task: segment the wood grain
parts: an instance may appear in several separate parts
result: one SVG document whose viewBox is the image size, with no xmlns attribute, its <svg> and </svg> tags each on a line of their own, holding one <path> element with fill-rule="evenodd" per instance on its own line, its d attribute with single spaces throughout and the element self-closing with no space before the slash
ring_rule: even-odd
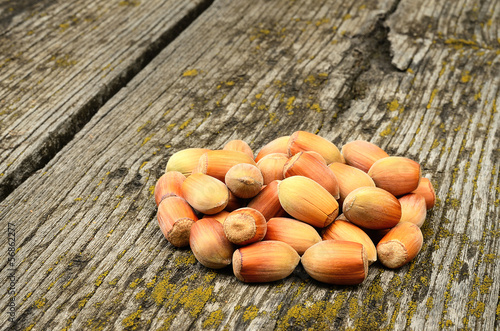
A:
<svg viewBox="0 0 500 331">
<path fill-rule="evenodd" d="M 495 49 L 485 49 L 481 56 L 468 44 L 459 50 L 447 43 L 433 45 L 404 71 L 393 66 L 384 20 L 408 20 L 396 2 L 312 1 L 217 1 L 96 113 L 88 124 L 51 161 L 8 196 L 0 205 L 0 231 L 7 232 L 7 221 L 16 223 L 17 264 L 17 328 L 22 329 L 260 329 L 266 330 L 299 329 L 477 329 L 492 330 L 499 327 L 500 174 L 500 117 L 495 103 L 499 96 L 499 55 Z M 328 286 L 311 280 L 300 265 L 289 278 L 274 283 L 250 285 L 239 282 L 228 268 L 214 272 L 200 265 L 188 249 L 176 249 L 163 238 L 156 221 L 153 187 L 173 152 L 188 147 L 220 148 L 230 139 L 244 139 L 256 151 L 266 142 L 299 129 L 317 133 L 340 146 L 354 139 L 364 139 L 376 143 L 393 155 L 405 155 L 421 163 L 425 175 L 435 184 L 438 202 L 423 225 L 424 248 L 413 262 L 397 270 L 387 270 L 377 263 L 370 267 L 368 279 L 357 287 Z M 0 253 L 1 277 L 6 277 L 7 245 L 2 242 Z M 2 284 L 1 308 L 7 308 L 7 284 Z M 7 315 L 1 314 L 0 321 L 6 325 Z"/>
<path fill-rule="evenodd" d="M 387 24 L 390 29 L 389 38 L 391 42 L 391 51 L 393 55 L 392 63 L 401 70 L 405 70 L 413 63 L 417 64 L 426 57 L 427 51 L 438 45 L 445 45 L 459 52 L 470 47 L 479 53 L 487 50 L 498 50 L 500 46 L 500 8 L 495 1 L 467 1 L 453 2 L 429 0 L 408 1 L 404 0 L 399 4 L 396 12 L 387 20 Z"/>
<path fill-rule="evenodd" d="M 56 2 L 23 0 L 18 2 L 4 0 L 0 7 L 0 135 L 0 200 L 36 170 L 42 167 L 86 124 L 99 107 L 122 87 L 155 55 L 211 2 L 200 0 L 189 2 L 163 1 L 102 1 Z"/>
</svg>

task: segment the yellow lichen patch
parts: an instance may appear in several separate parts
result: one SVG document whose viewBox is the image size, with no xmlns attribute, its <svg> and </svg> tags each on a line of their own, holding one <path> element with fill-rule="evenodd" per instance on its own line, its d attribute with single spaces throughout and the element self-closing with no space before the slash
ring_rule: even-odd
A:
<svg viewBox="0 0 500 331">
<path fill-rule="evenodd" d="M 471 74 L 470 76 L 469 71 L 466 71 L 462 73 L 461 80 L 462 83 L 466 83 L 470 81 L 471 77 Z"/>
<path fill-rule="evenodd" d="M 488 264 L 494 263 L 494 261 L 497 257 L 497 255 L 495 254 L 486 254 L 484 258 L 484 262 Z"/>
<path fill-rule="evenodd" d="M 66 327 L 62 329 L 62 331 L 66 331 L 69 330 L 74 320 L 76 319 L 76 315 L 71 315 L 66 321 Z"/>
<path fill-rule="evenodd" d="M 472 315 L 473 315 L 478 319 L 482 318 L 483 315 L 485 310 L 485 304 L 482 302 L 478 302 L 475 308 L 471 311 Z"/>
<path fill-rule="evenodd" d="M 209 288 L 199 287 L 180 297 L 179 303 L 183 305 L 185 309 L 190 309 L 190 315 L 196 318 L 203 308 L 205 304 L 210 298 L 212 294 L 214 286 L 210 286 Z"/>
<path fill-rule="evenodd" d="M 394 326 L 400 310 L 401 305 L 399 302 L 395 304 L 393 313 L 389 323 L 388 327 L 383 330 L 393 330 L 395 329 Z"/>
<path fill-rule="evenodd" d="M 140 305 L 138 309 L 138 310 L 133 313 L 127 317 L 122 321 L 122 325 L 126 328 L 128 328 L 132 330 L 136 330 L 139 326 L 140 324 L 142 311 L 142 307 Z"/>
<path fill-rule="evenodd" d="M 281 301 L 276 308 L 271 312 L 269 316 L 270 316 L 271 319 L 276 319 L 279 315 L 282 308 L 283 304 Z"/>
<path fill-rule="evenodd" d="M 399 103 L 397 99 L 394 99 L 393 101 L 387 104 L 387 109 L 392 112 L 392 111 L 396 111 L 399 107 Z"/>
<path fill-rule="evenodd" d="M 127 249 L 124 250 L 120 253 L 117 255 L 116 259 L 118 260 L 122 258 L 125 254 L 127 251 Z M 154 193 L 154 186 L 152 186 L 153 188 L 153 195 Z M 151 186 L 150 188 L 150 194 L 151 192 Z"/>
<path fill-rule="evenodd" d="M 47 301 L 45 297 L 43 297 L 39 299 L 34 302 L 34 306 L 37 308 L 41 308 L 45 305 L 46 301 Z"/>
<path fill-rule="evenodd" d="M 141 143 L 141 147 L 145 145 L 155 134 L 155 133 L 152 134 L 144 138 L 143 142 Z"/>
<path fill-rule="evenodd" d="M 349 300 L 349 316 L 351 319 L 355 319 L 356 316 L 359 311 L 359 307 L 357 298 L 356 296 L 352 296 Z"/>
<path fill-rule="evenodd" d="M 156 285 L 151 294 L 152 299 L 154 300 L 157 305 L 162 305 L 168 296 L 173 294 L 173 291 L 178 287 L 174 284 L 169 283 L 169 278 L 168 276 L 164 276 L 162 280 Z"/>
<path fill-rule="evenodd" d="M 136 294 L 136 297 L 135 295 L 136 300 L 139 300 L 143 298 L 143 296 L 144 298 L 146 294 L 145 290 L 142 290 L 142 291 Z"/>
<path fill-rule="evenodd" d="M 60 30 L 60 32 L 64 32 L 68 27 L 69 29 L 70 23 L 66 22 L 65 23 L 61 23 L 59 26 Z"/>
<path fill-rule="evenodd" d="M 121 0 L 118 5 L 120 6 L 124 6 L 135 7 L 139 6 L 141 2 L 137 0 Z"/>
<path fill-rule="evenodd" d="M 392 132 L 392 123 L 389 123 L 387 127 L 381 132 L 380 131 L 380 136 L 383 137 L 385 137 L 391 134 Z"/>
<path fill-rule="evenodd" d="M 102 283 L 105 277 L 108 275 L 109 271 L 105 271 L 103 274 L 99 275 L 95 281 L 95 286 L 99 287 Z"/>
<path fill-rule="evenodd" d="M 203 328 L 217 328 L 220 324 L 224 318 L 224 314 L 220 309 L 213 312 L 212 311 L 205 321 L 202 323 Z"/>
<path fill-rule="evenodd" d="M 388 289 L 391 290 L 395 297 L 400 298 L 402 294 L 401 287 L 402 282 L 399 276 L 396 273 L 389 283 Z"/>
<path fill-rule="evenodd" d="M 179 130 L 182 130 L 189 125 L 189 124 L 192 120 L 193 119 L 189 119 L 187 120 L 179 126 Z"/>
<path fill-rule="evenodd" d="M 190 252 L 177 257 L 176 256 L 175 262 L 175 266 L 178 267 L 182 265 L 187 266 L 189 266 L 195 263 L 196 263 L 196 259 L 192 253 Z"/>
<path fill-rule="evenodd" d="M 312 110 L 316 112 L 321 113 L 322 110 L 319 104 L 315 103 L 311 105 L 310 108 Z"/>
<path fill-rule="evenodd" d="M 79 301 L 78 306 L 78 307 L 80 310 L 84 308 L 88 301 L 88 299 L 92 297 L 95 293 L 95 291 L 88 293 L 87 294 L 84 298 Z"/>
<path fill-rule="evenodd" d="M 493 283 L 493 279 L 492 279 L 487 275 L 485 275 L 483 279 L 482 284 L 480 287 L 480 293 L 483 294 L 488 294 L 490 288 Z"/>
<path fill-rule="evenodd" d="M 315 22 L 315 25 L 319 27 L 321 25 L 326 24 L 330 22 L 330 19 L 327 18 L 323 18 Z"/>
<path fill-rule="evenodd" d="M 52 62 L 54 62 L 54 67 L 60 68 L 64 68 L 73 66 L 77 64 L 79 62 L 78 61 L 71 59 L 69 55 L 66 54 L 66 55 L 60 57 L 54 56 L 51 57 L 49 61 Z"/>
<path fill-rule="evenodd" d="M 78 308 L 81 309 L 84 307 L 85 307 L 86 304 L 88 300 L 87 298 L 84 298 L 80 300 L 78 304 Z"/>
<path fill-rule="evenodd" d="M 304 82 L 312 85 L 314 84 L 316 79 L 315 79 L 314 75 L 309 75 L 304 81 Z"/>
<path fill-rule="evenodd" d="M 338 295 L 333 303 L 328 301 L 318 301 L 307 306 L 302 304 L 295 305 L 290 308 L 282 319 L 278 321 L 276 328 L 278 330 L 288 330 L 292 326 L 295 328 L 301 327 L 303 328 L 307 326 L 312 330 L 331 329 L 332 324 L 341 308 L 344 306 L 347 295 L 346 291 Z"/>
<path fill-rule="evenodd" d="M 148 288 L 152 288 L 155 284 L 156 282 L 157 276 L 154 276 L 152 280 L 150 282 L 146 283 L 146 287 Z"/>
<path fill-rule="evenodd" d="M 171 315 L 165 319 L 162 326 L 155 331 L 168 331 L 170 328 L 172 322 L 176 316 L 177 315 L 173 314 Z"/>
<path fill-rule="evenodd" d="M 380 283 L 380 278 L 376 278 L 369 287 L 366 295 L 361 306 L 363 310 L 361 316 L 356 321 L 356 329 L 379 329 L 380 324 L 381 324 L 386 320 L 386 316 L 381 314 L 384 313 L 382 305 L 376 304 L 375 303 L 380 301 L 384 295 L 384 291 Z M 374 303 L 377 307 L 378 305 L 378 311 L 371 311 L 369 307 L 373 306 Z"/>
<path fill-rule="evenodd" d="M 296 298 L 301 294 L 304 289 L 306 285 L 306 282 L 301 282 L 298 287 L 295 293 L 294 294 L 293 298 L 295 299 Z"/>
<path fill-rule="evenodd" d="M 410 301 L 407 308 L 407 312 L 406 314 L 407 316 L 406 327 L 409 327 L 413 316 L 416 311 L 417 307 L 417 303 L 413 301 Z"/>
<path fill-rule="evenodd" d="M 217 275 L 217 273 L 212 271 L 208 272 L 204 277 L 204 281 L 208 283 L 212 281 Z"/>
<path fill-rule="evenodd" d="M 277 124 L 279 122 L 279 118 L 278 118 L 276 113 L 274 112 L 272 112 L 268 114 L 269 118 L 269 123 L 272 124 Z"/>
<path fill-rule="evenodd" d="M 429 297 L 426 302 L 426 306 L 429 311 L 433 308 L 434 304 L 433 299 L 433 297 Z"/>
<path fill-rule="evenodd" d="M 466 244 L 469 240 L 467 236 L 464 234 L 461 239 L 461 243 L 457 254 L 454 259 L 450 268 L 449 274 L 449 278 L 444 295 L 443 314 L 440 323 L 441 327 L 444 324 L 448 324 L 448 321 L 444 322 L 444 319 L 448 311 L 448 304 L 451 299 L 451 290 L 452 286 L 457 278 L 462 267 L 464 262 L 460 258 L 462 252 Z"/>
<path fill-rule="evenodd" d="M 31 324 L 22 331 L 28 331 L 32 330 L 32 329 L 35 325 L 35 323 Z"/>
<path fill-rule="evenodd" d="M 259 312 L 259 309 L 254 305 L 250 305 L 252 306 L 247 307 L 243 315 L 243 320 L 246 321 L 250 321 L 256 318 Z"/>
<path fill-rule="evenodd" d="M 456 45 L 465 45 L 474 46 L 478 44 L 475 41 L 462 39 L 456 39 L 450 38 L 445 41 L 445 44 Z"/>
<path fill-rule="evenodd" d="M 427 105 L 427 109 L 430 109 L 433 101 L 438 91 L 438 89 L 434 89 L 431 94 L 429 101 Z"/>
<path fill-rule="evenodd" d="M 142 125 L 138 127 L 137 132 L 140 132 L 143 128 L 149 124 L 150 124 L 150 121 L 149 120 L 143 124 Z"/>
<path fill-rule="evenodd" d="M 143 280 L 140 278 L 135 279 L 132 283 L 129 284 L 129 288 L 134 288 L 138 286 L 140 282 L 141 283 Z"/>
<path fill-rule="evenodd" d="M 27 300 L 32 294 L 32 292 L 30 292 L 27 294 L 26 295 L 23 299 L 23 302 Z"/>
<path fill-rule="evenodd" d="M 181 75 L 184 77 L 188 77 L 197 76 L 199 73 L 197 69 L 190 69 L 186 71 Z"/>
<path fill-rule="evenodd" d="M 443 77 L 442 76 L 445 72 L 447 63 L 446 61 L 442 61 L 442 67 L 439 73 L 439 77 Z"/>
</svg>

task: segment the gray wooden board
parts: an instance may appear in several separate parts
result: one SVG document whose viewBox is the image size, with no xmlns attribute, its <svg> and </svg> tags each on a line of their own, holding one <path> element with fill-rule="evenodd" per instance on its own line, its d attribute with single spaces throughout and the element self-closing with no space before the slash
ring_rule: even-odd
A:
<svg viewBox="0 0 500 331">
<path fill-rule="evenodd" d="M 499 98 L 498 48 L 486 49 L 480 57 L 472 46 L 466 44 L 458 51 L 454 44 L 436 43 L 403 72 L 392 65 L 384 18 L 399 14 L 394 2 L 309 1 L 217 1 L 106 104 L 59 154 L 0 203 L 1 233 L 7 233 L 7 221 L 16 224 L 16 280 L 17 326 L 21 329 L 206 329 L 366 329 L 496 329 L 500 319 L 499 293 L 500 195 L 499 155 L 500 118 L 495 101 Z M 429 213 L 423 229 L 425 245 L 415 261 L 397 270 L 387 270 L 377 263 L 371 266 L 366 282 L 356 287 L 330 286 L 311 280 L 299 266 L 288 279 L 268 284 L 243 284 L 233 276 L 230 268 L 214 272 L 198 264 L 188 249 L 175 249 L 163 237 L 157 224 L 152 190 L 171 153 L 187 147 L 221 148 L 228 139 L 245 139 L 255 151 L 271 139 L 300 129 L 315 132 L 339 145 L 355 139 L 371 140 L 394 155 L 404 155 L 419 161 L 436 188 L 439 204 Z M 0 248 L 1 277 L 7 277 L 7 241 Z M 2 284 L 1 309 L 7 310 L 8 284 Z M 7 314 L 1 314 L 0 321 L 7 326 Z"/>
<path fill-rule="evenodd" d="M 458 50 L 468 46 L 478 50 L 498 50 L 500 46 L 500 7 L 497 1 L 460 1 L 456 2 L 428 0 L 406 1 L 402 0 L 397 11 L 391 16 L 387 22 L 391 30 L 389 37 L 391 44 L 391 50 L 394 56 L 391 62 L 398 68 L 404 70 L 412 63 L 417 63 L 424 58 L 425 53 L 437 43 L 453 46 Z"/>
<path fill-rule="evenodd" d="M 206 7 L 210 1 L 197 0 L 188 2 L 168 1 L 92 1 L 67 2 L 3 1 L 0 9 L 0 200 L 33 172 L 44 165 L 88 120 L 97 109 L 121 87 L 156 53 L 199 11 Z"/>
</svg>

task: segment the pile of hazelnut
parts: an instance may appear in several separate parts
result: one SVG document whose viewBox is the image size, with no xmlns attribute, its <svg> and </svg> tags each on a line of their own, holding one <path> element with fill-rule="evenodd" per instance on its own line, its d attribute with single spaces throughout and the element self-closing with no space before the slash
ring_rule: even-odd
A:
<svg viewBox="0 0 500 331">
<path fill-rule="evenodd" d="M 166 172 L 158 181 L 155 188 L 155 198 L 158 209 L 157 217 L 161 230 L 168 241 L 176 247 L 189 246 L 197 260 L 208 268 L 222 268 L 232 264 L 235 276 L 243 282 L 267 282 L 289 277 L 300 261 L 310 277 L 325 283 L 344 285 L 360 284 L 367 277 L 369 264 L 378 260 L 387 268 L 399 268 L 413 259 L 422 247 L 423 237 L 420 228 L 426 219 L 426 211 L 435 205 L 435 193 L 430 181 L 422 176 L 419 163 L 405 157 L 391 156 L 374 144 L 364 141 L 353 141 L 344 145 L 341 151 L 331 142 L 317 135 L 303 131 L 298 131 L 289 136 L 277 138 L 263 147 L 255 158 L 249 145 L 241 140 L 233 140 L 227 143 L 222 150 L 192 148 L 179 151 L 171 156 L 166 167 Z"/>
</svg>

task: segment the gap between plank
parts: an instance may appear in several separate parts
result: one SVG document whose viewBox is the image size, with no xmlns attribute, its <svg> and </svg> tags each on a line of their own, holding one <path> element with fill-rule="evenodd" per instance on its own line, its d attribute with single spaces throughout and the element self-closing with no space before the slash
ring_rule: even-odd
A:
<svg viewBox="0 0 500 331">
<path fill-rule="evenodd" d="M 27 156 L 18 167 L 18 171 L 7 174 L 0 188 L 0 203 L 19 186 L 38 170 L 46 166 L 75 136 L 92 118 L 102 106 L 124 87 L 166 47 L 175 39 L 197 18 L 206 10 L 211 6 L 214 0 L 205 0 L 186 14 L 186 15 L 170 29 L 166 31 L 155 41 L 148 46 L 134 63 L 130 64 L 122 73 L 107 84 L 85 104 L 67 121 L 58 126 L 50 136 L 43 141 L 40 148 L 35 155 L 34 153 Z"/>
</svg>

